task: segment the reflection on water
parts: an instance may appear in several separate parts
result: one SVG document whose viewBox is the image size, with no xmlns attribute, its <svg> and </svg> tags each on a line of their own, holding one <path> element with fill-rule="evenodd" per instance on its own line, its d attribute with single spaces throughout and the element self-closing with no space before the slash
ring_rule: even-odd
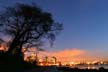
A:
<svg viewBox="0 0 108 72">
<path fill-rule="evenodd" d="M 71 68 L 76 68 L 76 67 L 80 69 L 100 69 L 98 68 L 102 67 L 106 69 L 108 69 L 108 65 L 74 65 L 76 66 L 71 66 Z"/>
</svg>

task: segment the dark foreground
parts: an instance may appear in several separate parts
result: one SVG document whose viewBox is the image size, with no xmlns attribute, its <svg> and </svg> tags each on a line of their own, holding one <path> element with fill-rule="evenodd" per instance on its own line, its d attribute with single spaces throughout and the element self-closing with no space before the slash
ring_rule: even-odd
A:
<svg viewBox="0 0 108 72">
<path fill-rule="evenodd" d="M 46 66 L 48 67 L 41 67 L 33 69 L 26 71 L 24 72 L 108 72 L 108 69 L 105 69 L 101 67 L 102 68 L 96 69 L 81 69 L 75 68 L 63 67 L 49 66 L 50 67 Z"/>
<path fill-rule="evenodd" d="M 29 67 L 28 68 L 26 67 L 26 68 L 20 69 L 20 67 L 15 68 L 13 65 L 9 65 L 9 66 L 6 65 L 0 66 L 0 72 L 108 72 L 108 69 L 105 69 L 101 67 L 101 68 L 98 69 L 78 69 L 78 68 L 69 68 L 69 67 L 56 67 L 56 66 L 36 66 L 34 67 L 33 65 L 32 67 Z M 5 66 L 4 68 L 3 66 Z M 5 67 L 7 67 L 5 68 Z M 8 67 L 8 68 L 7 68 Z"/>
<path fill-rule="evenodd" d="M 108 69 L 105 69 L 102 67 L 98 69 L 81 69 L 75 68 L 63 67 L 57 67 L 58 70 L 64 72 L 108 72 Z"/>
</svg>

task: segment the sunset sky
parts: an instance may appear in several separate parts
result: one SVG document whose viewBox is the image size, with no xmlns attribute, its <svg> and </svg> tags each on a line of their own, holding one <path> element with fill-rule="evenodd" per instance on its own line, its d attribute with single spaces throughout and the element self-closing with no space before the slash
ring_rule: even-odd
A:
<svg viewBox="0 0 108 72">
<path fill-rule="evenodd" d="M 60 33 L 62 34 L 58 35 L 54 43 L 54 45 L 51 49 L 47 44 L 45 47 L 46 51 L 48 52 L 43 55 L 48 55 L 57 56 L 59 60 L 60 59 L 65 59 L 66 57 L 67 61 L 75 60 L 74 61 L 85 59 L 92 60 L 98 59 L 107 60 L 108 60 L 108 24 L 108 0 L 0 0 L 0 10 L 3 10 L 3 7 L 11 6 L 15 4 L 16 2 L 23 3 L 32 4 L 30 3 L 35 3 L 41 8 L 45 11 L 52 13 L 54 20 L 58 22 L 63 23 L 64 27 L 64 30 Z"/>
</svg>

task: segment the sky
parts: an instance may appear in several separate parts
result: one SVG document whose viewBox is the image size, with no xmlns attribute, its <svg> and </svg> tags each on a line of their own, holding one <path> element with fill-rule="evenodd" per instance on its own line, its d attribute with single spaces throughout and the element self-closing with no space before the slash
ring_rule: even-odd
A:
<svg viewBox="0 0 108 72">
<path fill-rule="evenodd" d="M 26 3 L 28 4 L 35 3 L 41 8 L 45 11 L 49 12 L 53 15 L 53 19 L 57 22 L 63 23 L 64 30 L 57 36 L 55 42 L 54 41 L 54 46 L 51 48 L 48 46 L 45 47 L 46 50 L 52 52 L 64 52 L 69 50 L 70 51 L 74 54 L 75 54 L 74 51 L 75 50 L 79 52 L 80 51 L 85 52 L 81 54 L 82 56 L 86 57 L 88 57 L 83 55 L 93 56 L 93 54 L 97 56 L 97 58 L 101 57 L 108 60 L 108 52 L 107 54 L 108 48 L 108 4 L 108 0 L 0 0 L 0 9 L 1 11 L 3 7 L 7 7 L 8 6 L 13 5 L 17 2 L 22 3 Z M 78 56 L 80 55 L 79 53 Z M 67 53 L 68 56 L 68 52 Z"/>
</svg>

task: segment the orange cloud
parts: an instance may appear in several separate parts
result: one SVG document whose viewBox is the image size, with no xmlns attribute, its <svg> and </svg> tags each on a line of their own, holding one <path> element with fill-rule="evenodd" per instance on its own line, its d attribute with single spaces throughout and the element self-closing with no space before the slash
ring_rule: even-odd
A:
<svg viewBox="0 0 108 72">
<path fill-rule="evenodd" d="M 39 57 L 44 58 L 46 56 L 51 57 L 55 56 L 56 57 L 58 61 L 65 62 L 76 61 L 74 62 L 79 61 L 91 61 L 98 60 L 102 60 L 102 58 L 101 57 L 105 55 L 101 52 L 103 51 L 96 50 L 92 51 L 94 50 L 89 51 L 85 50 L 81 50 L 76 48 L 72 49 L 67 49 L 59 51 L 53 52 L 39 52 Z"/>
<path fill-rule="evenodd" d="M 76 57 L 81 56 L 79 55 L 84 55 L 86 52 L 84 50 L 72 49 L 68 50 L 70 49 L 66 49 L 66 50 L 54 52 L 40 52 L 39 56 L 41 57 L 46 56 L 51 57 L 55 56 L 56 57 L 58 61 L 64 61 L 62 62 L 66 61 L 70 61 L 74 59 Z"/>
</svg>

